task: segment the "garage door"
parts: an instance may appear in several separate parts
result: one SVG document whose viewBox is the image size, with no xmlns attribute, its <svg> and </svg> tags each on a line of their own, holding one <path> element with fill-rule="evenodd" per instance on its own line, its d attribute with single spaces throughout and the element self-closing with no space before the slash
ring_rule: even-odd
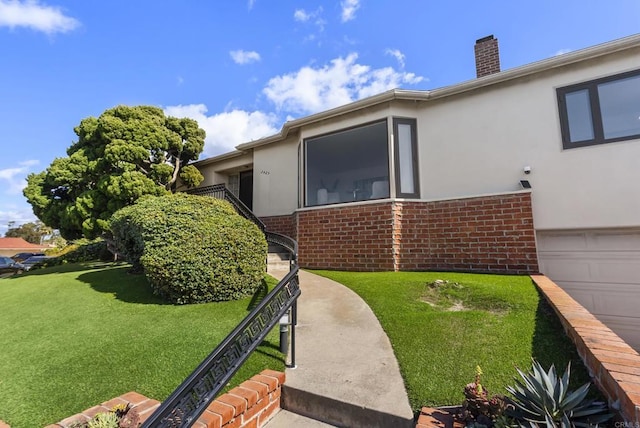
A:
<svg viewBox="0 0 640 428">
<path fill-rule="evenodd" d="M 540 267 L 541 272 L 549 277 L 635 349 L 640 351 L 640 229 L 611 229 L 607 230 L 547 231 L 539 231 L 537 235 Z"/>
</svg>

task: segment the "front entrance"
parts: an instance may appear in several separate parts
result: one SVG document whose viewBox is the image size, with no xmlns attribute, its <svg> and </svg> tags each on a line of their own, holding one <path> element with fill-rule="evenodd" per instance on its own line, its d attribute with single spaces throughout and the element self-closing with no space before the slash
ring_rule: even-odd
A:
<svg viewBox="0 0 640 428">
<path fill-rule="evenodd" d="M 253 197 L 253 170 L 248 171 L 240 172 L 239 177 L 239 199 L 251 210 L 253 209 L 252 205 Z"/>
</svg>

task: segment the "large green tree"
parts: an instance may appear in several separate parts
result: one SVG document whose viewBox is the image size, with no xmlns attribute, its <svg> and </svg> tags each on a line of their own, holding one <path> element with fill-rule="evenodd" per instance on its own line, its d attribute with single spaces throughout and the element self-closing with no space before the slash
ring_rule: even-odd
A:
<svg viewBox="0 0 640 428">
<path fill-rule="evenodd" d="M 74 130 L 79 139 L 67 149 L 67 157 L 55 159 L 45 171 L 28 176 L 24 195 L 33 208 L 34 214 L 48 226 L 59 230 L 65 239 L 75 239 L 83 236 L 90 239 L 99 236 L 108 229 L 108 220 L 114 212 L 121 208 L 132 204 L 143 195 L 160 195 L 174 191 L 178 180 L 190 187 L 197 185 L 204 179 L 198 170 L 188 163 L 197 159 L 204 147 L 205 133 L 193 119 L 167 117 L 160 108 L 149 106 L 118 106 L 106 111 L 97 118 L 91 117 L 82 120 Z"/>
</svg>

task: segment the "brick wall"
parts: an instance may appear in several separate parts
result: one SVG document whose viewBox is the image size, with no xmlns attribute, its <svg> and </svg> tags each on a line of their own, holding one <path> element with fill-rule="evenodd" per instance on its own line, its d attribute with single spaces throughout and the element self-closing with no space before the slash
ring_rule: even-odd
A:
<svg viewBox="0 0 640 428">
<path fill-rule="evenodd" d="M 281 396 L 281 390 L 285 380 L 285 373 L 271 370 L 265 370 L 244 383 L 215 399 L 192 426 L 196 428 L 254 428 L 261 427 L 280 410 Z M 145 421 L 161 404 L 156 400 L 150 399 L 136 392 L 130 392 L 63 420 L 45 428 L 65 428 L 75 422 L 89 420 L 98 413 L 109 411 L 112 407 L 118 404 L 130 404 L 141 415 L 141 421 Z M 0 420 L 0 428 L 3 428 L 2 424 Z"/>
<path fill-rule="evenodd" d="M 337 206 L 298 212 L 298 229 L 299 265 L 306 268 L 335 269 L 353 271 L 369 271 L 394 270 L 392 250 L 392 227 L 393 219 L 391 202 L 384 203 L 349 206 Z"/>
<path fill-rule="evenodd" d="M 478 272 L 493 272 L 527 274 L 538 273 L 538 267 L 530 192 L 513 194 L 444 201 L 426 202 L 397 202 L 395 208 L 396 223 L 394 230 L 395 253 L 397 270 L 447 270 Z"/>
<path fill-rule="evenodd" d="M 594 381 L 600 390 L 607 398 L 610 405 L 619 410 L 621 417 L 632 426 L 636 427 L 640 426 L 640 354 L 632 348 L 551 280 L 541 274 L 532 278 L 556 312 L 567 334 L 574 343 L 582 360 L 587 367 Z"/>
<path fill-rule="evenodd" d="M 297 232 L 296 227 L 296 214 L 290 215 L 276 216 L 264 217 L 259 218 L 265 225 L 267 230 L 271 232 L 279 233 L 292 238 L 296 239 Z"/>
<path fill-rule="evenodd" d="M 298 228 L 299 262 L 302 267 L 364 271 L 401 270 L 442 270 L 529 274 L 538 272 L 538 268 L 530 193 L 511 194 L 445 201 L 423 202 L 389 202 L 345 207 L 333 206 L 298 212 Z"/>
</svg>

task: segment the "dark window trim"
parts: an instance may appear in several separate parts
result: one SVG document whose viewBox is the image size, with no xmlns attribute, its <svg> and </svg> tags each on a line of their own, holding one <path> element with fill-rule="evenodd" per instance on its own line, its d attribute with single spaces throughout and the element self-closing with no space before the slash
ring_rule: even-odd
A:
<svg viewBox="0 0 640 428">
<path fill-rule="evenodd" d="M 420 198 L 420 193 L 419 170 L 417 139 L 417 119 L 413 118 L 403 118 L 393 117 L 393 126 L 394 162 L 394 169 L 395 181 L 396 197 L 401 198 Z M 398 130 L 398 124 L 406 124 L 411 126 L 411 145 L 413 170 L 414 192 L 412 193 L 402 193 L 400 190 L 400 168 Z"/>
<path fill-rule="evenodd" d="M 640 134 L 626 136 L 606 139 L 604 133 L 598 91 L 598 85 L 640 75 L 640 69 L 638 69 L 581 83 L 568 86 L 556 89 L 559 109 L 562 140 L 564 149 L 569 149 L 610 143 L 640 138 Z M 594 138 L 590 140 L 586 140 L 578 142 L 571 142 L 570 138 L 568 118 L 568 114 L 566 106 L 566 94 L 586 89 L 588 92 L 593 126 Z"/>
</svg>

